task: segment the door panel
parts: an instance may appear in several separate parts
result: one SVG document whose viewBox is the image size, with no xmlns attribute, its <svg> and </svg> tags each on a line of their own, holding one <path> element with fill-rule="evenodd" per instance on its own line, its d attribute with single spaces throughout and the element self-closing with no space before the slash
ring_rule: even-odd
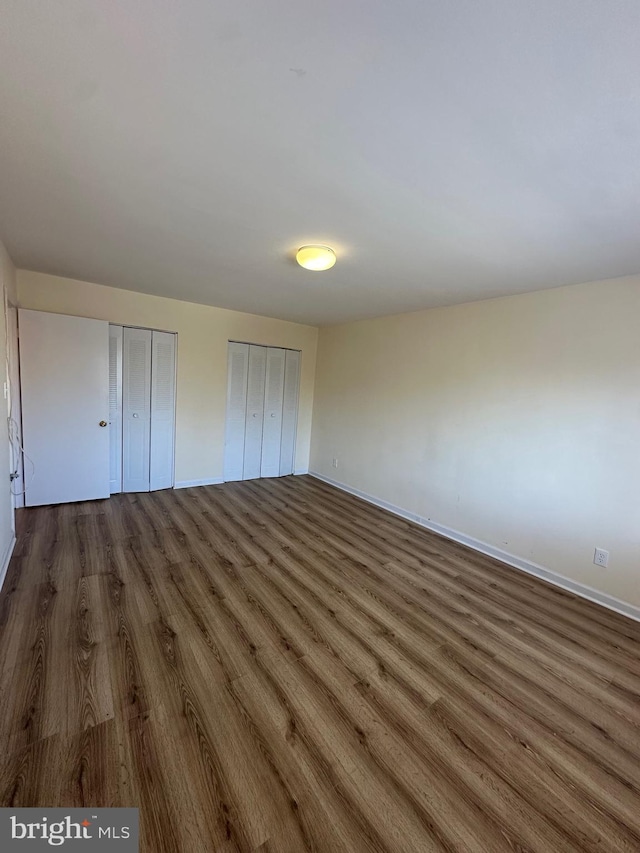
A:
<svg viewBox="0 0 640 853">
<path fill-rule="evenodd" d="M 280 476 L 294 473 L 299 389 L 300 367 L 300 351 L 287 350 L 286 353 L 281 441 L 280 458 Z"/>
<path fill-rule="evenodd" d="M 243 479 L 250 479 L 259 478 L 261 469 L 262 435 L 263 426 L 266 359 L 266 347 L 250 345 L 247 390 L 247 410 L 245 432 Z"/>
<path fill-rule="evenodd" d="M 261 468 L 260 477 L 279 477 L 283 402 L 283 397 L 285 366 L 285 349 L 275 348 L 267 348 L 265 391 L 262 444 Z"/>
<path fill-rule="evenodd" d="M 123 335 L 124 344 L 123 351 L 123 492 L 150 491 L 150 433 L 151 369 L 151 330 L 125 327 Z"/>
<path fill-rule="evenodd" d="M 19 314 L 20 356 L 24 448 L 35 467 L 34 475 L 26 485 L 26 506 L 32 506 L 107 498 L 110 492 L 108 411 L 109 407 L 109 330 L 105 321 L 20 309 Z"/>
<path fill-rule="evenodd" d="M 173 485 L 174 465 L 175 380 L 175 352 L 176 334 L 153 331 L 152 336 L 151 424 L 150 449 L 150 490 L 170 489 Z"/>
<path fill-rule="evenodd" d="M 18 309 L 12 305 L 8 304 L 7 309 L 8 331 L 9 335 L 8 346 L 8 363 L 9 387 L 8 412 L 10 420 L 9 427 L 10 436 L 11 470 L 18 477 L 11 485 L 14 509 L 25 506 L 24 495 L 24 472 L 23 457 L 20 448 L 22 441 L 22 419 L 20 385 L 19 355 L 18 346 Z"/>
<path fill-rule="evenodd" d="M 110 493 L 118 493 L 122 491 L 122 444 L 123 440 L 122 421 L 122 365 L 123 343 L 123 326 L 109 325 L 109 421 L 110 455 Z"/>
</svg>

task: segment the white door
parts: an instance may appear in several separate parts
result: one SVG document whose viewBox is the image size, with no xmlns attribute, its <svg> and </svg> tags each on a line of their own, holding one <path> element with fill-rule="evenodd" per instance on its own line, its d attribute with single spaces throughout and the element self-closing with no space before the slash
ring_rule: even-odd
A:
<svg viewBox="0 0 640 853">
<path fill-rule="evenodd" d="M 123 479 L 122 488 L 124 492 L 150 491 L 150 424 L 151 400 L 151 330 L 125 327 L 123 334 Z"/>
<path fill-rule="evenodd" d="M 254 479 L 260 477 L 261 467 L 262 441 L 266 361 L 266 347 L 250 345 L 247 390 L 247 405 L 245 433 L 243 479 Z"/>
<path fill-rule="evenodd" d="M 150 466 L 150 490 L 155 490 L 172 488 L 174 479 L 174 432 L 175 410 L 175 352 L 176 334 L 152 331 L 151 403 Z"/>
<path fill-rule="evenodd" d="M 24 507 L 24 467 L 21 449 L 22 439 L 22 425 L 18 341 L 18 309 L 8 303 L 7 307 L 8 351 L 8 375 L 9 379 L 8 400 L 8 421 L 10 440 L 11 474 L 15 476 L 11 486 L 14 508 Z"/>
<path fill-rule="evenodd" d="M 228 342 L 228 373 L 224 473 L 225 481 L 281 476 L 294 472 L 301 352 L 234 342 Z"/>
<path fill-rule="evenodd" d="M 228 370 L 224 467 L 224 481 L 236 481 L 243 480 L 245 433 L 247 398 L 247 387 L 249 356 L 249 344 L 229 342 L 228 349 Z"/>
<path fill-rule="evenodd" d="M 108 427 L 109 381 L 109 335 L 107 322 L 98 320 L 19 309 L 21 390 L 24 450 L 34 464 L 35 471 L 26 488 L 26 506 L 32 506 L 97 499 L 109 497 L 109 432 Z"/>
<path fill-rule="evenodd" d="M 260 477 L 279 477 L 280 467 L 281 435 L 282 425 L 284 379 L 285 373 L 285 349 L 268 347 L 266 357 L 266 371 L 261 464 Z"/>
<path fill-rule="evenodd" d="M 123 326 L 109 325 L 109 434 L 110 442 L 110 493 L 118 493 L 122 491 L 122 443 L 123 439 L 122 418 L 122 368 L 123 346 Z"/>
<path fill-rule="evenodd" d="M 279 475 L 291 475 L 294 471 L 299 389 L 300 367 L 300 351 L 287 350 L 286 353 L 283 404 Z"/>
</svg>

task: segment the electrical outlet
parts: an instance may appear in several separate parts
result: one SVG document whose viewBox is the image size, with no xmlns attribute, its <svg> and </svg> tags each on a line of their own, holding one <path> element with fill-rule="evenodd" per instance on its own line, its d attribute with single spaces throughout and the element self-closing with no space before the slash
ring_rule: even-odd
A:
<svg viewBox="0 0 640 853">
<path fill-rule="evenodd" d="M 594 558 L 593 560 L 594 564 L 600 567 L 608 567 L 609 553 L 607 550 L 596 548 L 594 554 Z"/>
<path fill-rule="evenodd" d="M 332 463 L 333 467 L 337 469 L 338 467 L 338 460 L 337 458 L 333 458 Z"/>
</svg>

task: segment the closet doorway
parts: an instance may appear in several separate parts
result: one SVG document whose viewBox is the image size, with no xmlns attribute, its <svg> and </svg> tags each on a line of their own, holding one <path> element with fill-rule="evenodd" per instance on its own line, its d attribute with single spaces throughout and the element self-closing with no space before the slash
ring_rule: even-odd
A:
<svg viewBox="0 0 640 853">
<path fill-rule="evenodd" d="M 224 474 L 224 481 L 243 480 L 292 474 L 294 469 L 301 353 L 295 350 L 236 342 L 228 342 L 228 371 Z"/>
<path fill-rule="evenodd" d="M 110 493 L 152 491 L 174 487 L 174 471 L 176 334 L 149 329 L 109 324 L 109 357 Z"/>
</svg>

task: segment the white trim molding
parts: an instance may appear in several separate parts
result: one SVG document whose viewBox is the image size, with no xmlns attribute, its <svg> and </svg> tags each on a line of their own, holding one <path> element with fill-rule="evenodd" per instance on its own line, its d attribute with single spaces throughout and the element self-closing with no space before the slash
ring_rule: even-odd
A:
<svg viewBox="0 0 640 853">
<path fill-rule="evenodd" d="M 213 479 L 191 480 L 175 482 L 174 487 L 175 489 L 179 489 L 199 486 L 216 485 L 226 482 L 221 478 L 215 478 Z M 294 475 L 305 475 L 310 472 L 306 469 L 299 469 L 294 471 Z M 236 482 L 242 482 L 241 480 Z"/>
<path fill-rule="evenodd" d="M 1 564 L 0 565 L 0 592 L 5 580 L 9 565 L 16 543 L 16 536 L 12 531 L 12 538 L 9 544 Z"/>
<path fill-rule="evenodd" d="M 205 479 L 189 480 L 175 482 L 174 489 L 178 489 L 202 486 L 215 485 L 221 484 L 224 482 L 222 478 L 209 478 Z"/>
<path fill-rule="evenodd" d="M 559 574 L 551 570 L 458 531 L 439 524 L 340 482 L 327 477 L 317 472 L 309 471 L 311 476 L 341 490 L 351 494 L 403 518 L 413 522 L 440 535 L 500 561 L 581 597 L 640 622 L 640 608 Z"/>
</svg>

